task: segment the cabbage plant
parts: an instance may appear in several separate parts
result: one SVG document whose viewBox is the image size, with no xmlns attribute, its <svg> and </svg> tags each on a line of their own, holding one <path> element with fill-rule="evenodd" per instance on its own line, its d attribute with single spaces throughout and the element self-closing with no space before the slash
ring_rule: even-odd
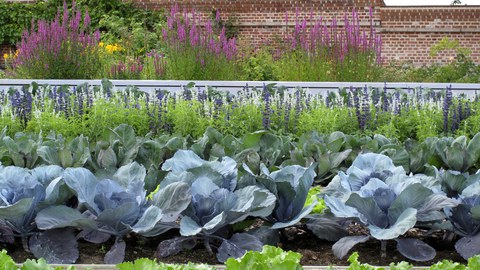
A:
<svg viewBox="0 0 480 270">
<path fill-rule="evenodd" d="M 275 208 L 269 216 L 263 218 L 270 225 L 259 228 L 254 234 L 259 235 L 266 244 L 275 245 L 279 242 L 279 232 L 283 232 L 285 228 L 292 227 L 301 227 L 312 231 L 318 238 L 330 241 L 335 241 L 347 234 L 342 225 L 343 221 L 339 219 L 321 214 L 310 215 L 312 211 L 319 201 L 314 199 L 310 204 L 306 204 L 309 191 L 314 181 L 316 175 L 315 170 L 317 164 L 315 163 L 307 167 L 296 165 L 285 166 L 271 173 L 264 164 L 260 165 L 260 175 L 255 175 L 246 164 L 243 164 L 243 169 L 245 173 L 240 179 L 249 179 L 266 188 L 275 195 L 276 199 Z"/>
<path fill-rule="evenodd" d="M 124 258 L 126 245 L 123 239 L 128 233 L 133 232 L 150 236 L 157 235 L 177 226 L 175 222 L 181 213 L 190 203 L 190 195 L 189 186 L 183 183 L 174 183 L 159 190 L 152 196 L 152 200 L 147 200 L 144 188 L 145 168 L 135 163 L 120 167 L 112 179 L 99 179 L 88 170 L 83 168 L 69 168 L 65 170 L 62 177 L 64 181 L 77 197 L 79 204 L 76 209 L 62 205 L 52 206 L 43 210 L 37 215 L 36 222 L 39 228 L 46 230 L 70 227 L 75 227 L 82 230 L 78 236 L 92 243 L 102 243 L 115 236 L 115 242 L 104 258 L 105 263 L 112 264 L 123 262 Z M 71 245 L 69 249 L 75 249 Z"/>
<path fill-rule="evenodd" d="M 476 182 L 480 181 L 480 173 L 478 172 L 474 174 L 470 174 L 467 172 L 462 173 L 457 171 L 449 170 L 440 170 L 438 174 L 438 178 L 439 178 L 442 190 L 451 198 L 456 198 L 469 186 Z"/>
<path fill-rule="evenodd" d="M 240 187 L 237 178 L 237 164 L 235 160 L 225 157 L 217 161 L 205 161 L 190 150 L 180 150 L 163 164 L 162 170 L 169 171 L 160 186 L 170 185 L 174 183 L 186 183 L 191 187 L 192 199 L 190 204 L 184 212 L 180 224 L 180 237 L 164 241 L 158 246 L 157 255 L 163 257 L 173 255 L 187 248 L 193 248 L 200 240 L 209 252 L 213 252 L 211 247 L 214 242 L 221 243 L 217 251 L 217 257 L 219 261 L 224 262 L 230 257 L 240 257 L 248 250 L 261 250 L 263 244 L 255 236 L 245 233 L 229 234 L 230 225 L 243 221 L 248 217 L 264 217 L 269 216 L 275 206 L 276 199 L 274 195 L 266 189 L 253 184 L 243 183 Z"/>
<path fill-rule="evenodd" d="M 64 250 L 64 243 L 76 244 L 75 236 L 72 230 L 63 230 L 40 232 L 37 228 L 35 221 L 38 212 L 49 205 L 63 204 L 67 199 L 73 195 L 65 186 L 59 176 L 64 172 L 61 167 L 52 165 L 40 167 L 30 170 L 14 166 L 0 167 L 0 240 L 9 243 L 13 243 L 15 237 L 21 237 L 25 251 L 30 251 L 37 257 L 46 257 L 50 262 L 61 263 L 70 263 L 76 260 L 78 256 L 78 252 L 70 252 Z M 55 239 L 62 239 L 62 242 L 51 240 Z M 48 251 L 48 256 L 45 256 L 45 251 Z"/>
<path fill-rule="evenodd" d="M 480 181 L 476 181 L 465 188 L 458 198 L 460 203 L 457 207 L 448 210 L 448 218 L 451 223 L 453 228 L 453 232 L 462 238 L 456 242 L 455 247 L 458 253 L 466 260 L 476 255 L 480 254 Z"/>
<path fill-rule="evenodd" d="M 446 167 L 449 169 L 462 172 L 467 172 L 475 168 L 478 168 L 477 164 L 480 158 L 480 133 L 477 133 L 467 144 L 467 138 L 464 136 L 460 136 L 456 138 L 443 138 L 438 140 L 435 146 L 436 152 L 440 157 Z"/>
<path fill-rule="evenodd" d="M 386 257 L 386 240 L 393 240 L 397 241 L 397 249 L 401 254 L 410 259 L 420 261 L 432 260 L 435 256 L 435 250 L 419 239 L 405 238 L 398 238 L 420 222 L 433 222 L 443 220 L 445 216 L 441 210 L 446 207 L 454 207 L 458 203 L 442 194 L 434 192 L 439 190 L 438 182 L 432 177 L 427 177 L 422 175 L 414 176 L 407 176 L 403 168 L 394 166 L 392 161 L 389 157 L 379 154 L 367 153 L 358 156 L 346 173 L 339 173 L 324 191 L 324 199 L 331 212 L 337 217 L 352 218 L 365 225 L 369 231 L 369 235 L 359 236 L 346 236 L 335 243 L 332 248 L 336 257 L 343 258 L 353 246 L 373 238 L 381 241 L 382 249 L 382 256 Z"/>
</svg>

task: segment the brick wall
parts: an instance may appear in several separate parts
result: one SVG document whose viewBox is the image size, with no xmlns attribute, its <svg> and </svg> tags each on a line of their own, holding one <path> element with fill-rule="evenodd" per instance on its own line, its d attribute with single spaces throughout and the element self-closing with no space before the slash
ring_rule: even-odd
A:
<svg viewBox="0 0 480 270">
<path fill-rule="evenodd" d="M 309 19 L 311 11 L 316 19 L 321 16 L 324 20 L 330 21 L 334 16 L 341 20 L 345 12 L 349 13 L 355 8 L 359 14 L 361 24 L 368 28 L 369 22 L 369 8 L 373 6 L 373 19 L 375 27 L 382 35 L 383 44 L 382 53 L 386 64 L 392 60 L 401 61 L 410 61 L 416 65 L 427 64 L 437 62 L 447 62 L 454 55 L 452 51 L 441 54 L 434 59 L 429 56 L 430 47 L 446 36 L 459 40 L 461 45 L 472 49 L 472 57 L 476 63 L 480 63 L 480 6 L 450 6 L 436 7 L 432 6 L 414 7 L 387 7 L 382 0 L 235 0 L 133 0 L 139 7 L 168 10 L 176 2 L 180 8 L 194 9 L 205 17 L 210 14 L 213 8 L 219 9 L 224 17 L 233 17 L 239 30 L 241 41 L 245 44 L 259 45 L 266 41 L 270 42 L 283 37 L 288 29 L 294 25 L 294 17 L 298 7 L 301 19 Z M 288 28 L 285 23 L 285 13 L 289 14 Z"/>
<path fill-rule="evenodd" d="M 429 7 L 382 7 L 380 11 L 380 16 L 381 26 L 379 30 L 382 34 L 383 44 L 382 52 L 385 59 L 390 60 L 410 61 L 418 65 L 437 62 L 442 63 L 448 62 L 450 58 L 454 56 L 453 50 L 444 52 L 437 57 L 431 58 L 429 54 L 431 46 L 439 41 L 445 36 L 460 41 L 460 46 L 468 48 L 472 51 L 471 55 L 476 63 L 480 63 L 480 6 L 458 6 L 436 7 L 431 6 Z"/>
</svg>

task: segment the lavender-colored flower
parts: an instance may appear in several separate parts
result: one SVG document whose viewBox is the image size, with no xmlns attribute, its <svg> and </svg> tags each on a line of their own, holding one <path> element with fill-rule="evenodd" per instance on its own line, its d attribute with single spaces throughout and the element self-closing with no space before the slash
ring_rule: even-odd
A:
<svg viewBox="0 0 480 270">
<path fill-rule="evenodd" d="M 396 91 L 398 92 L 395 92 L 394 97 L 395 102 L 394 115 L 399 115 L 401 111 L 400 108 L 400 92 Z"/>
<path fill-rule="evenodd" d="M 214 112 L 213 116 L 216 120 L 217 119 L 219 114 L 223 107 L 223 99 L 219 97 L 216 97 L 214 101 Z"/>
<path fill-rule="evenodd" d="M 360 96 L 359 98 L 360 92 L 359 94 L 358 88 L 353 94 L 353 98 L 355 110 L 357 121 L 359 125 L 359 128 L 362 129 L 362 116 L 360 108 L 361 107 L 360 102 Z"/>
<path fill-rule="evenodd" d="M 448 123 L 449 121 L 449 113 L 450 107 L 452 104 L 452 91 L 451 86 L 450 86 L 446 88 L 444 100 L 443 105 L 443 126 L 445 134 L 447 134 L 449 125 Z"/>
<path fill-rule="evenodd" d="M 389 107 L 389 100 L 388 98 L 387 87 L 386 83 L 385 83 L 382 95 L 382 110 L 383 112 L 387 112 Z"/>
<path fill-rule="evenodd" d="M 286 103 L 284 116 L 285 130 L 289 131 L 290 116 L 291 108 L 291 104 L 288 100 Z"/>
<path fill-rule="evenodd" d="M 272 113 L 271 104 L 271 96 L 270 92 L 267 88 L 265 84 L 264 84 L 262 93 L 263 97 L 264 107 L 262 114 L 263 114 L 262 123 L 264 129 L 268 130 L 270 126 L 271 122 L 271 118 L 270 117 Z"/>
<path fill-rule="evenodd" d="M 368 89 L 366 85 L 363 92 L 362 108 L 362 112 L 360 124 L 360 128 L 361 130 L 365 130 L 367 127 L 368 122 L 370 119 L 370 105 L 369 100 Z"/>
</svg>

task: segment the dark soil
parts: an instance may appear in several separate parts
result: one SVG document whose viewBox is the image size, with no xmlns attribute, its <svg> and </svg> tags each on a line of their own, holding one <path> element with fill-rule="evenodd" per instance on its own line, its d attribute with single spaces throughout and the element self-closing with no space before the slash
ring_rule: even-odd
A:
<svg viewBox="0 0 480 270">
<path fill-rule="evenodd" d="M 395 240 L 388 241 L 387 248 L 387 258 L 381 258 L 380 253 L 380 242 L 375 240 L 371 240 L 366 243 L 359 244 L 353 248 L 345 258 L 341 259 L 336 258 L 331 250 L 333 243 L 321 240 L 311 233 L 311 232 L 296 228 L 286 230 L 283 240 L 279 246 L 283 249 L 298 252 L 302 254 L 302 265 L 348 265 L 347 259 L 350 254 L 355 251 L 359 253 L 359 260 L 373 265 L 388 265 L 393 262 L 408 261 L 413 264 L 418 266 L 431 265 L 437 262 L 445 259 L 463 263 L 467 262 L 454 250 L 454 243 L 442 239 L 443 235 L 438 233 L 427 237 L 425 231 L 414 229 L 407 233 L 407 236 L 412 236 L 421 239 L 436 249 L 437 254 L 434 260 L 425 262 L 416 262 L 408 260 L 396 251 Z M 150 238 L 134 235 L 126 238 L 127 242 L 126 261 L 132 261 L 138 258 L 144 257 L 154 259 L 158 242 L 178 236 L 178 232 L 171 232 L 161 237 Z M 165 258 L 157 258 L 158 261 L 169 263 L 186 263 L 190 262 L 199 263 L 218 264 L 215 255 L 209 254 L 200 242 L 193 250 L 185 251 L 173 256 Z M 102 264 L 104 256 L 108 251 L 113 243 L 113 240 L 102 244 L 93 244 L 80 240 L 79 244 L 80 256 L 77 262 L 79 264 Z M 31 254 L 24 251 L 20 242 L 19 240 L 14 245 L 4 244 L 0 248 L 7 250 L 9 255 L 13 257 L 15 261 L 20 262 L 34 258 Z M 359 235 L 364 234 L 365 230 L 360 226 L 351 226 L 350 230 L 352 235 Z"/>
</svg>

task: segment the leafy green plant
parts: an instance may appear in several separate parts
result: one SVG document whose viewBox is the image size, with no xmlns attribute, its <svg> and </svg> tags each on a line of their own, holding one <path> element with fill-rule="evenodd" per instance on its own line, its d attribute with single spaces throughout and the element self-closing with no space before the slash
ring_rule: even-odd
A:
<svg viewBox="0 0 480 270">
<path fill-rule="evenodd" d="M 262 247 L 262 251 L 250 251 L 246 253 L 243 257 L 235 259 L 230 257 L 225 263 L 227 269 L 235 270 L 250 269 L 266 270 L 271 269 L 285 269 L 300 270 L 304 268 L 300 264 L 300 260 L 302 255 L 298 253 L 290 251 L 286 252 L 279 248 L 267 245 Z"/>
<path fill-rule="evenodd" d="M 141 258 L 143 259 L 138 259 L 133 262 L 126 262 L 116 265 L 117 269 L 122 270 L 215 270 L 215 267 L 204 264 L 196 264 L 192 263 L 184 264 L 168 264 L 160 262 L 146 258 Z"/>
<path fill-rule="evenodd" d="M 476 134 L 467 144 L 467 138 L 464 136 L 460 136 L 457 138 L 445 138 L 439 139 L 436 143 L 436 152 L 440 157 L 446 167 L 453 170 L 462 172 L 466 172 L 472 169 L 478 161 L 480 157 L 480 134 Z"/>
<path fill-rule="evenodd" d="M 386 270 L 387 268 L 380 267 L 376 267 L 365 263 L 360 263 L 358 260 L 359 256 L 357 252 L 353 252 L 348 259 L 348 261 L 350 264 L 347 268 L 347 270 Z M 410 264 L 406 262 L 401 262 L 396 264 L 392 263 L 390 265 L 388 269 L 393 270 L 409 270 L 413 268 L 413 265 Z"/>
<path fill-rule="evenodd" d="M 241 61 L 243 73 L 244 80 L 251 81 L 273 81 L 277 80 L 276 74 L 279 72 L 275 69 L 279 67 L 276 66 L 271 52 L 267 49 L 263 48 L 258 50 L 257 50 L 251 54 L 244 56 L 243 62 Z"/>
<path fill-rule="evenodd" d="M 59 4 L 59 1 L 48 1 L 48 3 L 41 1 L 33 3 L 9 2 L 2 0 L 0 3 L 0 22 L 2 26 L 0 30 L 0 44 L 15 45 L 20 40 L 23 29 L 28 28 L 33 19 L 53 19 L 58 6 L 49 5 L 50 2 L 58 2 L 55 4 Z"/>
<path fill-rule="evenodd" d="M 45 259 L 41 258 L 37 260 L 33 260 L 29 259 L 24 262 L 21 266 L 20 270 L 69 270 L 74 270 L 77 269 L 73 266 L 64 267 L 60 266 L 54 267 L 49 265 Z"/>
<path fill-rule="evenodd" d="M 317 186 L 310 188 L 305 202 L 305 206 L 311 205 L 312 203 L 313 205 L 316 200 L 317 202 L 311 212 L 313 214 L 321 214 L 325 210 L 326 206 L 323 200 L 318 197 L 321 191 L 321 186 Z"/>
<path fill-rule="evenodd" d="M 41 147 L 43 140 L 41 133 L 37 134 L 27 133 L 20 132 L 15 134 L 14 138 L 5 135 L 6 131 L 5 128 L 0 135 L 1 140 L 0 145 L 3 151 L 0 152 L 3 164 L 8 165 L 13 165 L 25 168 L 35 168 L 39 164 L 40 160 L 37 151 L 38 148 Z"/>
<path fill-rule="evenodd" d="M 75 138 L 69 142 L 65 142 L 64 138 L 61 135 L 55 136 L 55 133 L 51 133 L 45 138 L 47 139 L 42 146 L 38 147 L 37 152 L 38 156 L 46 163 L 50 165 L 57 165 L 65 168 L 68 167 L 80 167 L 84 166 L 91 157 L 88 139 L 81 135 Z"/>
<path fill-rule="evenodd" d="M 6 250 L 2 250 L 0 253 L 0 266 L 2 269 L 9 270 L 16 270 L 18 269 L 15 263 L 12 258 L 8 255 Z"/>
<path fill-rule="evenodd" d="M 466 266 L 457 262 L 447 261 L 449 260 L 444 260 L 430 266 L 430 270 L 462 270 L 467 269 Z"/>
</svg>

